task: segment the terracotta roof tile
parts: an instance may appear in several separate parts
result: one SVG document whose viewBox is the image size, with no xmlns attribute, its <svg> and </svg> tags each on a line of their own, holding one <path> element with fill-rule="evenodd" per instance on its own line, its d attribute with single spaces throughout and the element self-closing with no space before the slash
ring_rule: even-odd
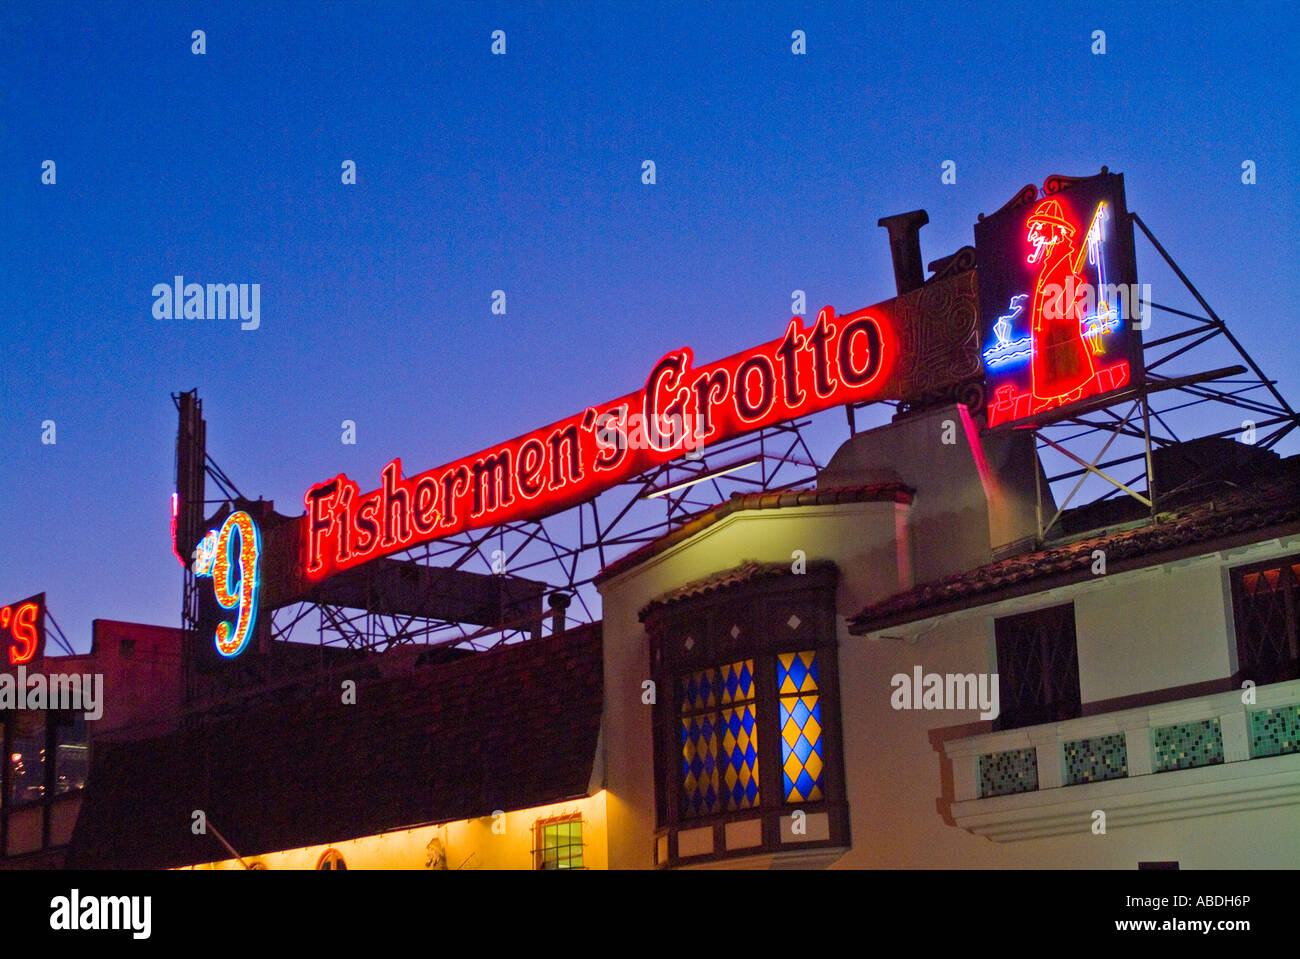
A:
<svg viewBox="0 0 1300 959">
<path fill-rule="evenodd" d="M 735 568 L 719 572 L 676 588 L 654 599 L 643 608 L 639 615 L 643 623 L 653 611 L 687 600 L 755 581 L 795 575 L 788 561 L 767 563 L 749 559 Z M 823 560 L 815 560 L 806 564 L 809 570 L 834 567 L 833 563 Z"/>
<path fill-rule="evenodd" d="M 1160 515 L 1158 522 L 1086 538 L 1011 557 L 910 589 L 866 607 L 850 621 L 850 631 L 857 634 L 1074 582 L 1091 577 L 1094 550 L 1104 550 L 1108 573 L 1139 568 L 1166 561 L 1172 553 L 1192 549 L 1206 553 L 1218 542 L 1243 537 L 1258 539 L 1261 532 L 1275 528 L 1300 530 L 1300 484 L 1295 467 L 1287 473 L 1262 479 L 1248 487 L 1223 487 L 1216 496 L 1179 507 L 1174 513 Z"/>
<path fill-rule="evenodd" d="M 729 500 L 698 514 L 677 528 L 607 565 L 595 579 L 598 584 L 634 567 L 649 558 L 698 533 L 733 513 L 745 510 L 768 509 L 831 505 L 844 503 L 879 502 L 910 503 L 915 490 L 901 483 L 885 483 L 872 485 L 815 489 L 771 491 L 733 494 Z"/>
</svg>

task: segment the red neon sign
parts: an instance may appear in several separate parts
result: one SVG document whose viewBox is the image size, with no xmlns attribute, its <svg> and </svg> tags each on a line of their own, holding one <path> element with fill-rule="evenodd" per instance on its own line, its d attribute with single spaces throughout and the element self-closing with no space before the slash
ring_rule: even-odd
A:
<svg viewBox="0 0 1300 959">
<path fill-rule="evenodd" d="M 894 397 L 897 387 L 894 372 L 899 349 L 897 333 L 885 310 L 880 305 L 838 318 L 827 306 L 810 329 L 794 316 L 781 338 L 697 369 L 689 347 L 666 354 L 652 369 L 644 389 L 443 466 L 404 479 L 400 459 L 394 459 L 382 470 L 380 487 L 362 495 L 357 484 L 342 474 L 311 487 L 304 497 L 306 515 L 302 520 L 305 574 L 314 582 L 367 561 L 462 531 L 549 514 L 571 506 L 625 480 L 703 445 L 842 404 Z"/>
<path fill-rule="evenodd" d="M 17 665 L 31 662 L 42 644 L 44 629 L 44 594 L 39 594 L 24 600 L 0 608 L 0 641 L 9 643 L 8 657 L 11 664 Z"/>
<path fill-rule="evenodd" d="M 1128 388 L 1141 372 L 1141 299 L 1133 251 L 1132 223 L 1125 205 L 1122 176 L 1105 172 L 1089 179 L 1048 178 L 1041 199 L 1034 188 L 976 225 L 982 343 L 988 398 L 988 427 L 1004 424 L 1041 425 L 1067 416 L 1070 405 Z"/>
<path fill-rule="evenodd" d="M 1032 393 L 1036 399 L 1057 406 L 1079 399 L 1095 374 L 1090 350 L 1082 335 L 1083 303 L 1071 294 L 1084 288 L 1085 281 L 1079 270 L 1076 241 L 1081 232 L 1078 225 L 1067 217 L 1057 199 L 1050 198 L 1040 202 L 1027 220 L 1028 242 L 1034 247 L 1025 260 L 1038 268 L 1030 316 L 1033 341 L 1031 368 Z"/>
</svg>

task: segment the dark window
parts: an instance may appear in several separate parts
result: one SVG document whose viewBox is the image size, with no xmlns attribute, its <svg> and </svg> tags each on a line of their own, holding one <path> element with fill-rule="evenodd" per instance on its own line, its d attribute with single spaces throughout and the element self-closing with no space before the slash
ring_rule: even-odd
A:
<svg viewBox="0 0 1300 959">
<path fill-rule="evenodd" d="M 16 713 L 10 745 L 9 765 L 10 801 L 15 804 L 38 801 L 45 795 L 46 779 L 45 763 L 46 759 L 47 732 L 46 725 L 47 715 L 44 711 L 27 710 Z"/>
<path fill-rule="evenodd" d="M 995 620 L 1000 710 L 995 729 L 1009 729 L 1075 718 L 1081 716 L 1081 700 L 1073 603 Z"/>
<path fill-rule="evenodd" d="M 1300 555 L 1234 569 L 1231 573 L 1239 672 L 1242 679 L 1262 685 L 1300 678 L 1297 636 L 1297 608 L 1300 603 Z"/>
<path fill-rule="evenodd" d="M 3 744 L 0 766 L 0 858 L 66 843 L 65 818 L 55 818 L 55 807 L 84 787 L 88 760 L 87 725 L 83 713 L 51 710 L 13 710 L 0 721 Z"/>
<path fill-rule="evenodd" d="M 60 721 L 56 727 L 55 768 L 54 793 L 58 795 L 84 787 L 88 769 L 88 749 L 86 721 L 82 712 L 75 712 Z"/>
</svg>

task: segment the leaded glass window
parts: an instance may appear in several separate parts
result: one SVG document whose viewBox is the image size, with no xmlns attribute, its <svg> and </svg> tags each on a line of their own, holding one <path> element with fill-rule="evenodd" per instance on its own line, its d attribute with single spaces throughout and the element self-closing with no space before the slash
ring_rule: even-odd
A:
<svg viewBox="0 0 1300 959">
<path fill-rule="evenodd" d="M 849 834 L 838 723 L 835 593 L 838 574 L 832 563 L 814 560 L 804 573 L 793 574 L 786 563 L 750 564 L 717 577 L 728 582 L 723 588 L 682 589 L 682 596 L 656 601 L 643 610 L 658 701 L 653 703 L 655 798 L 657 822 L 656 863 L 665 866 L 782 850 L 848 844 Z M 792 830 L 792 812 L 797 809 L 818 825 L 819 839 Z"/>
<path fill-rule="evenodd" d="M 816 651 L 778 654 L 777 660 L 784 787 L 784 797 L 787 802 L 803 802 L 821 800 L 823 796 L 823 766 L 821 706 L 818 691 L 818 664 Z"/>
<path fill-rule="evenodd" d="M 1300 613 L 1300 556 L 1292 556 L 1285 559 L 1232 570 L 1238 662 L 1241 677 L 1262 685 L 1300 678 L 1300 650 L 1298 644 Z"/>
<path fill-rule="evenodd" d="M 1081 715 L 1081 699 L 1073 602 L 994 620 L 995 628 L 1001 707 L 994 729 L 1002 730 L 1076 718 Z"/>
<path fill-rule="evenodd" d="M 682 808 L 684 816 L 702 816 L 721 811 L 753 808 L 759 801 L 757 706 L 753 659 L 726 664 L 720 668 L 695 671 L 683 677 L 681 695 L 682 784 Z"/>
</svg>

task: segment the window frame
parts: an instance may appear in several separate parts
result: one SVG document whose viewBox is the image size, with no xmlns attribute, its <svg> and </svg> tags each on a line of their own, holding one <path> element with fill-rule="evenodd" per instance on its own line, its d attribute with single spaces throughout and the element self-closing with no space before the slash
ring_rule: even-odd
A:
<svg viewBox="0 0 1300 959">
<path fill-rule="evenodd" d="M 78 711 L 55 710 L 15 710 L 0 712 L 0 755 L 4 756 L 0 768 L 0 860 L 19 857 L 62 847 L 52 843 L 52 820 L 55 805 L 78 800 L 86 786 L 84 777 L 81 785 L 61 792 L 57 791 L 57 778 L 59 767 L 59 730 L 74 724 Z M 17 800 L 11 795 L 15 786 L 11 757 L 16 747 L 16 725 L 34 718 L 40 719 L 43 731 L 41 794 L 34 798 Z M 31 810 L 39 810 L 41 822 L 41 839 L 39 849 L 20 852 L 10 852 L 11 817 L 32 815 Z M 90 724 L 82 723 L 87 749 L 90 743 Z M 83 769 L 87 777 L 89 772 L 89 752 Z"/>
<path fill-rule="evenodd" d="M 1073 600 L 998 617 L 993 620 L 995 664 L 999 682 L 999 715 L 993 722 L 994 731 L 1003 731 L 1081 718 L 1083 714 L 1078 649 L 1077 618 Z M 1027 622 L 1036 618 L 1045 618 L 1054 614 L 1070 622 L 1071 659 L 1073 664 L 1073 699 L 1068 710 L 1060 705 L 1053 711 L 1049 704 L 1041 704 L 1038 712 L 1030 714 L 1023 708 L 1008 708 L 1010 700 L 1008 694 L 1014 686 L 1007 678 L 1006 668 L 1009 657 L 1003 655 L 1003 640 L 999 628 L 1014 621 Z M 1041 669 L 1041 652 L 1040 648 L 1040 684 L 1046 672 Z M 1040 634 L 1035 640 L 1043 642 Z M 1063 612 L 1068 609 L 1068 616 Z M 1044 626 L 1037 626 L 1038 631 Z"/>
<path fill-rule="evenodd" d="M 533 841 L 534 871 L 579 871 L 586 869 L 586 824 L 581 812 L 560 814 L 536 820 L 533 824 Z M 545 852 L 547 848 L 545 841 L 545 831 L 547 827 L 557 826 L 563 824 L 576 824 L 578 828 L 578 841 L 554 846 L 557 852 L 556 862 L 573 860 L 572 853 L 559 856 L 558 851 L 577 849 L 580 865 L 557 866 L 552 870 L 546 868 Z"/>
<path fill-rule="evenodd" d="M 342 853 L 333 847 L 329 847 L 319 857 L 315 867 L 315 871 L 349 871 L 345 858 Z M 331 864 L 327 867 L 327 861 Z"/>
<path fill-rule="evenodd" d="M 652 604 L 643 611 L 657 693 L 653 716 L 656 842 L 667 837 L 668 854 L 658 866 L 849 845 L 848 810 L 843 766 L 835 596 L 839 572 L 832 562 L 810 562 L 804 574 L 793 574 L 787 564 L 729 586 L 663 604 Z M 717 811 L 696 816 L 684 814 L 682 719 L 683 681 L 692 673 L 711 668 L 718 674 L 728 664 L 753 659 L 759 784 L 758 802 L 750 808 L 727 809 L 721 800 Z M 787 802 L 783 777 L 777 655 L 809 651 L 817 653 L 819 707 L 821 716 L 822 799 Z M 781 839 L 781 820 L 795 810 L 828 816 L 829 838 L 792 842 Z M 714 829 L 713 853 L 688 857 L 678 856 L 677 833 L 706 828 Z M 756 820 L 760 823 L 761 845 L 727 849 L 727 826 Z M 725 790 L 725 765 L 720 765 L 719 788 Z M 727 707 L 718 699 L 715 712 L 719 720 Z M 797 628 L 788 624 L 792 614 L 800 620 Z"/>
<path fill-rule="evenodd" d="M 1228 568 L 1230 588 L 1234 649 L 1237 666 L 1237 675 L 1240 680 L 1251 680 L 1258 686 L 1300 679 L 1300 656 L 1293 657 L 1288 665 L 1284 665 L 1281 676 L 1264 679 L 1258 673 L 1258 662 L 1244 663 L 1242 655 L 1243 639 L 1244 606 L 1249 598 L 1245 591 L 1245 577 L 1274 569 L 1286 569 L 1300 565 L 1300 553 L 1293 553 L 1266 560 Z M 1285 609 L 1286 625 L 1290 632 L 1287 638 L 1292 649 L 1300 649 L 1300 574 L 1292 571 L 1291 576 L 1295 584 L 1289 588 L 1283 601 Z"/>
</svg>

